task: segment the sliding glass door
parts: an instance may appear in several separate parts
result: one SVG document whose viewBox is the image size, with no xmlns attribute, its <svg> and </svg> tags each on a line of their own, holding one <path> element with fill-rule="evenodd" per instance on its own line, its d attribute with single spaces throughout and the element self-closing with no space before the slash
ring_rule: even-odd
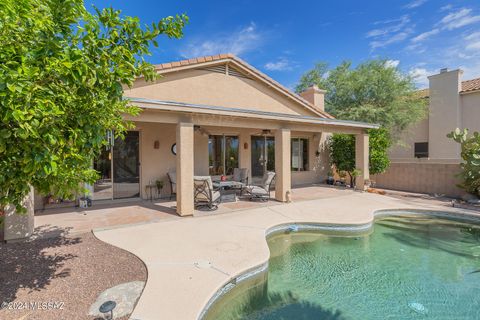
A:
<svg viewBox="0 0 480 320">
<path fill-rule="evenodd" d="M 139 143 L 139 131 L 128 131 L 125 135 L 124 140 L 117 138 L 111 150 L 104 150 L 94 162 L 94 169 L 98 171 L 101 177 L 94 185 L 93 200 L 118 199 L 136 197 L 140 196 Z"/>
<path fill-rule="evenodd" d="M 139 164 L 139 131 L 130 131 L 126 133 L 124 140 L 120 139 L 116 139 L 113 149 L 113 197 L 118 199 L 121 198 L 139 197 L 140 193 L 139 179 L 140 175 Z"/>
<path fill-rule="evenodd" d="M 232 175 L 234 168 L 238 168 L 239 140 L 237 136 L 215 135 L 211 135 L 209 138 L 209 174 L 213 176 L 220 175 Z"/>
<path fill-rule="evenodd" d="M 251 161 L 252 177 L 262 177 L 266 171 L 275 171 L 275 142 L 274 137 L 266 136 L 252 136 L 251 141 Z"/>
</svg>

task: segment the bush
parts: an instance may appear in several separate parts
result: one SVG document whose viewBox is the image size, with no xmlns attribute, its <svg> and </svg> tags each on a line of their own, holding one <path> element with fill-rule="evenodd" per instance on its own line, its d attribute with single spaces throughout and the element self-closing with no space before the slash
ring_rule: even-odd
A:
<svg viewBox="0 0 480 320">
<path fill-rule="evenodd" d="M 475 132 L 470 137 L 468 134 L 468 129 L 461 130 L 457 128 L 446 136 L 461 144 L 461 157 L 464 162 L 461 165 L 462 171 L 458 176 L 462 178 L 463 182 L 458 186 L 473 194 L 480 194 L 480 136 L 479 132 Z"/>
</svg>

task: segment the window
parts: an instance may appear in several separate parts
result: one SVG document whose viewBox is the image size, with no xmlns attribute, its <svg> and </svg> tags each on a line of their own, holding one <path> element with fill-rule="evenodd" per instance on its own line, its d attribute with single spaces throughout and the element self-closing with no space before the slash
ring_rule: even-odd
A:
<svg viewBox="0 0 480 320">
<path fill-rule="evenodd" d="M 238 167 L 239 142 L 238 137 L 234 136 L 217 135 L 209 136 L 209 175 L 232 175 L 234 168 Z"/>
<path fill-rule="evenodd" d="M 422 142 L 418 143 L 414 143 L 414 156 L 417 158 L 428 158 L 429 154 L 428 153 L 428 142 Z"/>
<path fill-rule="evenodd" d="M 308 171 L 308 160 L 309 156 L 308 149 L 308 139 L 300 138 L 293 138 L 291 141 L 291 171 Z"/>
</svg>

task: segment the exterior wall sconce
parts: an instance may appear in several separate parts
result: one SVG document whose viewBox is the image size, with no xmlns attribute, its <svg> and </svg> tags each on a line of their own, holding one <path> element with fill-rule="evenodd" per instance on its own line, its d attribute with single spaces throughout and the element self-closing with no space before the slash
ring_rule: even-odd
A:
<svg viewBox="0 0 480 320">
<path fill-rule="evenodd" d="M 248 144 L 246 141 L 244 144 L 244 149 L 247 150 L 248 148 Z"/>
<path fill-rule="evenodd" d="M 154 149 L 159 149 L 160 145 L 159 140 L 155 140 L 154 143 Z"/>
</svg>

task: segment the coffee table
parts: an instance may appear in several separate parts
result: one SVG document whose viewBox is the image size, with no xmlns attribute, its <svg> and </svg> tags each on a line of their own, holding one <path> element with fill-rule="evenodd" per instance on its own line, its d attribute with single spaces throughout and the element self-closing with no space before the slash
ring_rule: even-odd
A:
<svg viewBox="0 0 480 320">
<path fill-rule="evenodd" d="M 221 194 L 221 198 L 222 202 L 236 202 L 237 200 L 236 192 L 235 190 L 239 188 L 241 189 L 244 185 L 243 183 L 235 181 L 213 181 L 212 183 L 214 188 L 219 189 L 219 190 Z M 233 188 L 233 192 L 229 192 L 231 188 L 232 190 Z"/>
</svg>

